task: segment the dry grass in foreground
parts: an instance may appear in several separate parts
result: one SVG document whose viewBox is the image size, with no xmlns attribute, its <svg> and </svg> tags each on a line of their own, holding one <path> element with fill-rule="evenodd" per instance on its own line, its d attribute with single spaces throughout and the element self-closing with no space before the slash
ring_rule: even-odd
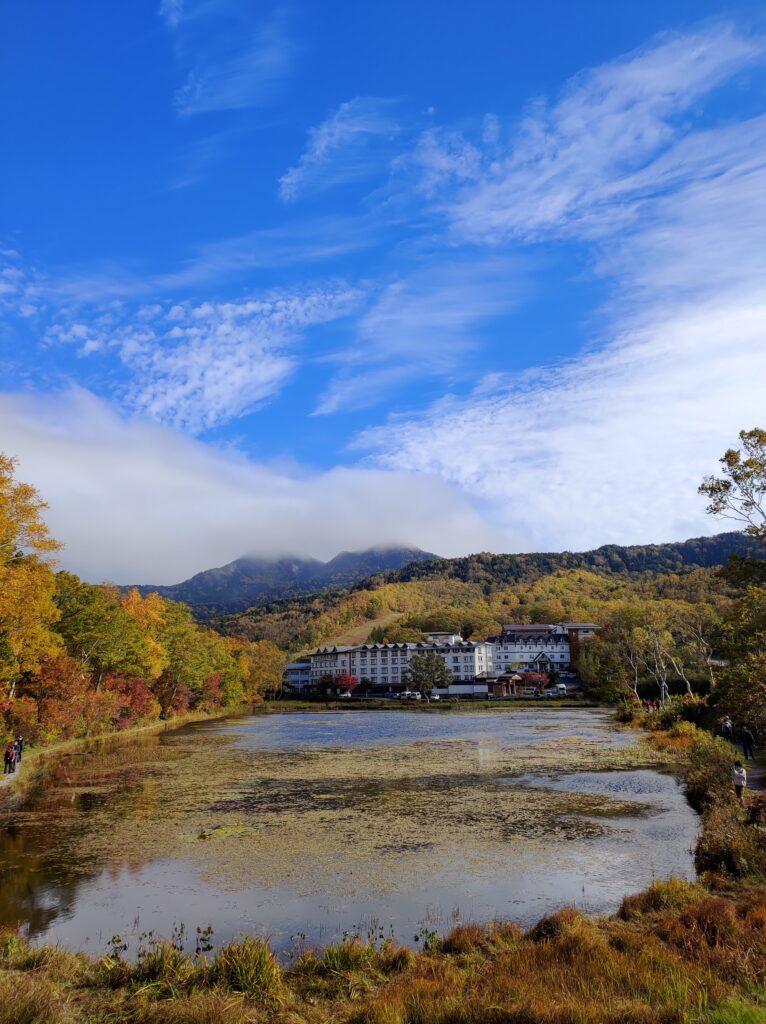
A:
<svg viewBox="0 0 766 1024">
<path fill-rule="evenodd" d="M 724 1024 L 766 1024 L 766 797 L 752 796 L 746 809 L 734 802 L 728 777 L 734 752 L 727 744 L 682 721 L 652 737 L 653 744 L 681 759 L 689 798 L 702 812 L 702 829 L 696 857 L 705 882 L 693 884 L 672 879 L 626 899 L 615 916 L 595 920 L 569 909 L 545 918 L 526 933 L 510 923 L 462 925 L 418 954 L 387 942 L 380 947 L 354 938 L 321 951 L 308 951 L 285 969 L 262 940 L 246 937 L 209 957 L 185 955 L 168 942 L 152 941 L 132 964 L 110 956 L 97 960 L 55 948 L 33 949 L 13 934 L 0 935 L 0 1024 L 331 1024 Z"/>
<path fill-rule="evenodd" d="M 184 955 L 165 942 L 150 944 L 136 965 L 109 958 L 94 960 L 55 949 L 34 950 L 10 934 L 0 944 L 0 1024 L 135 1022 L 139 1024 L 242 1024 L 248 1022 L 383 1024 L 558 1024 L 764 1024 L 766 1020 L 766 888 L 749 884 L 736 898 L 705 887 L 671 879 L 625 901 L 616 917 L 592 920 L 570 909 L 544 919 L 525 934 L 512 924 L 462 925 L 421 954 L 387 944 L 379 948 L 356 939 L 303 955 L 288 970 L 281 967 L 264 942 L 247 938 L 218 952 L 211 960 Z"/>
</svg>

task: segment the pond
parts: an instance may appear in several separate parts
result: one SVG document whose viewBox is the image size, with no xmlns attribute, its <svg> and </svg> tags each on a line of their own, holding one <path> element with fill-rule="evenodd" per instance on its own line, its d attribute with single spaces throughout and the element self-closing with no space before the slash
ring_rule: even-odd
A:
<svg viewBox="0 0 766 1024">
<path fill-rule="evenodd" d="M 352 711 L 261 715 L 195 725 L 128 742 L 96 745 L 94 750 L 60 759 L 50 786 L 0 832 L 0 925 L 18 927 L 36 943 L 52 941 L 102 954 L 116 932 L 134 949 L 142 932 L 167 936 L 182 924 L 192 937 L 196 927 L 212 926 L 216 944 L 246 933 L 265 935 L 280 952 L 303 942 L 323 944 L 355 930 L 416 945 L 428 931 L 446 932 L 457 921 L 510 918 L 525 925 L 566 904 L 597 914 L 615 910 L 623 896 L 667 876 L 694 877 L 692 854 L 698 823 L 675 777 L 655 769 L 633 733 L 618 729 L 599 711 L 542 709 L 512 712 Z"/>
</svg>

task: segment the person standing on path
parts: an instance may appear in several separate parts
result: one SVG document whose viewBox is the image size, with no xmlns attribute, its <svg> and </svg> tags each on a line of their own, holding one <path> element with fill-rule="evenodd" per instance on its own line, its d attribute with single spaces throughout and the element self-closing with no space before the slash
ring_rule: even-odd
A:
<svg viewBox="0 0 766 1024">
<path fill-rule="evenodd" d="M 17 757 L 16 756 L 17 763 L 21 764 L 24 745 L 24 738 L 20 735 L 15 742 L 14 746 L 15 746 Z"/>
<path fill-rule="evenodd" d="M 726 716 L 722 723 L 721 730 L 724 738 L 731 742 L 733 737 L 733 727 L 732 722 L 729 716 Z"/>
<path fill-rule="evenodd" d="M 735 760 L 732 770 L 732 782 L 734 786 L 737 798 L 741 803 L 743 800 L 743 796 L 747 783 L 747 772 L 740 760 Z"/>
<path fill-rule="evenodd" d="M 742 728 L 740 733 L 741 743 L 745 760 L 749 760 L 754 759 L 754 754 L 755 738 L 752 732 L 748 726 L 744 725 Z"/>
<path fill-rule="evenodd" d="M 9 743 L 6 748 L 4 758 L 4 774 L 12 773 L 15 772 L 16 750 L 13 743 Z"/>
</svg>

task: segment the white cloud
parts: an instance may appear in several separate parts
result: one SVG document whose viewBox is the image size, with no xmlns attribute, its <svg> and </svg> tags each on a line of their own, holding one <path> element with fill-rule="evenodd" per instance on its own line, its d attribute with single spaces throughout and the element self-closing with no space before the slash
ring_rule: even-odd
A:
<svg viewBox="0 0 766 1024">
<path fill-rule="evenodd" d="M 533 104 L 506 150 L 498 144 L 497 129 L 482 150 L 453 135 L 425 134 L 413 161 L 423 166 L 422 188 L 431 195 L 442 185 L 453 189 L 440 207 L 461 239 L 494 243 L 513 237 L 532 239 L 554 234 L 612 231 L 632 221 L 633 206 L 618 202 L 635 184 L 631 177 L 684 131 L 678 120 L 691 106 L 731 76 L 764 56 L 764 39 L 739 37 L 730 26 L 718 26 L 690 35 L 664 38 L 637 52 L 574 77 L 552 107 L 539 100 Z M 453 191 L 456 181 L 464 186 Z"/>
<path fill-rule="evenodd" d="M 371 449 L 385 468 L 436 475 L 487 502 L 502 525 L 519 535 L 526 550 L 586 549 L 605 543 L 644 543 L 683 538 L 712 530 L 696 489 L 703 475 L 716 469 L 716 460 L 741 429 L 764 423 L 763 382 L 766 378 L 766 289 L 760 294 L 719 296 L 711 302 L 658 311 L 654 318 L 627 332 L 606 348 L 559 367 L 541 368 L 515 380 L 495 381 L 467 400 L 445 399 L 419 419 L 397 419 L 362 436 L 356 446 Z"/>
<path fill-rule="evenodd" d="M 475 181 L 480 177 L 482 166 L 482 151 L 464 138 L 459 132 L 436 128 L 431 128 L 422 133 L 412 153 L 399 161 L 401 167 L 412 166 L 416 171 L 418 188 L 428 196 L 434 196 L 441 188 L 468 181 Z"/>
<path fill-rule="evenodd" d="M 239 110 L 266 105 L 274 100 L 277 89 L 294 68 L 295 46 L 286 29 L 285 18 L 281 12 L 265 18 L 261 6 L 250 4 L 243 0 L 226 0 L 213 4 L 203 0 L 163 0 L 159 12 L 173 37 L 178 65 L 189 68 L 184 83 L 175 93 L 175 106 L 180 115 L 188 116 L 217 111 Z"/>
<path fill-rule="evenodd" d="M 27 318 L 33 315 L 40 309 L 40 276 L 35 269 L 24 265 L 18 252 L 9 248 L 0 248 L 0 311 Z"/>
<path fill-rule="evenodd" d="M 364 177 L 374 170 L 379 170 L 383 157 L 380 146 L 381 139 L 389 139 L 399 132 L 399 126 L 388 112 L 392 101 L 373 97 L 357 97 L 342 104 L 330 117 L 309 131 L 308 144 L 297 164 L 289 169 L 279 180 L 279 194 L 284 201 L 292 201 L 307 189 L 322 190 Z"/>
<path fill-rule="evenodd" d="M 173 29 L 177 27 L 182 19 L 184 12 L 184 0 L 161 0 L 159 11 L 159 15 L 165 22 L 168 28 Z"/>
<path fill-rule="evenodd" d="M 674 120 L 691 102 L 763 53 L 763 45 L 720 28 L 661 43 L 573 80 L 556 106 L 531 114 L 511 154 L 498 162 L 496 135 L 472 185 L 455 184 L 455 174 L 443 178 L 442 208 L 456 233 L 494 246 L 511 237 L 533 240 L 564 236 L 590 247 L 598 272 L 613 279 L 614 291 L 602 315 L 607 324 L 590 349 L 561 365 L 535 368 L 514 379 L 493 376 L 468 399 L 445 398 L 421 416 L 395 418 L 357 439 L 384 467 L 435 474 L 492 504 L 500 521 L 520 532 L 528 548 L 581 549 L 600 544 L 660 541 L 711 531 L 696 486 L 741 429 L 763 424 L 766 363 L 766 118 L 698 130 Z"/>
<path fill-rule="evenodd" d="M 239 417 L 276 393 L 292 373 L 296 362 L 290 348 L 305 329 L 346 316 L 358 302 L 359 294 L 345 285 L 308 292 L 221 303 L 177 303 L 168 309 L 158 304 L 140 308 L 130 315 L 104 314 L 90 323 L 72 322 L 55 324 L 48 333 L 49 341 L 76 343 L 81 356 L 113 349 L 135 376 L 125 395 L 130 408 L 157 421 L 197 433 Z"/>
<path fill-rule="evenodd" d="M 251 461 L 238 453 L 221 451 L 152 423 L 122 419 L 93 395 L 80 389 L 58 395 L 0 395 L 0 434 L 4 450 L 19 457 L 18 477 L 37 486 L 49 503 L 48 521 L 54 534 L 66 543 L 61 564 L 93 580 L 110 579 L 117 582 L 172 583 L 246 553 L 267 556 L 294 554 L 329 558 L 340 550 L 359 549 L 383 543 L 408 543 L 449 555 L 501 543 L 467 499 L 440 480 L 405 473 L 340 467 L 319 473 L 287 471 Z"/>
<path fill-rule="evenodd" d="M 506 314 L 520 304 L 523 293 L 528 286 L 528 272 L 519 261 L 504 257 L 484 258 L 475 260 L 442 259 L 386 285 L 372 306 L 359 319 L 354 346 L 335 357 L 343 366 L 319 400 L 316 413 L 325 414 L 369 407 L 387 398 L 393 388 L 416 377 L 431 378 L 461 371 L 461 362 L 467 354 L 479 346 L 483 331 L 489 323 Z"/>
</svg>

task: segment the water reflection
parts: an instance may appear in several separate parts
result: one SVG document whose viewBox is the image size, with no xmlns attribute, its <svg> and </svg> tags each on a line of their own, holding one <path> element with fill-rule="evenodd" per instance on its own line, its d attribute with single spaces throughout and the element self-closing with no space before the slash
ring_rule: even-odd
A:
<svg viewBox="0 0 766 1024">
<path fill-rule="evenodd" d="M 447 929 L 455 919 L 512 917 L 526 924 L 564 903 L 603 913 L 659 875 L 692 876 L 691 854 L 697 823 L 675 779 L 645 768 L 616 772 L 633 737 L 615 730 L 599 712 L 539 712 L 520 714 L 427 714 L 407 712 L 278 715 L 204 724 L 122 745 L 103 745 L 59 763 L 49 789 L 0 833 L 0 924 L 20 928 L 37 941 L 55 940 L 101 953 L 111 934 L 170 933 L 174 924 L 213 925 L 219 942 L 245 931 L 267 935 L 281 949 L 299 932 L 321 943 L 363 923 L 409 941 L 421 926 Z"/>
</svg>

